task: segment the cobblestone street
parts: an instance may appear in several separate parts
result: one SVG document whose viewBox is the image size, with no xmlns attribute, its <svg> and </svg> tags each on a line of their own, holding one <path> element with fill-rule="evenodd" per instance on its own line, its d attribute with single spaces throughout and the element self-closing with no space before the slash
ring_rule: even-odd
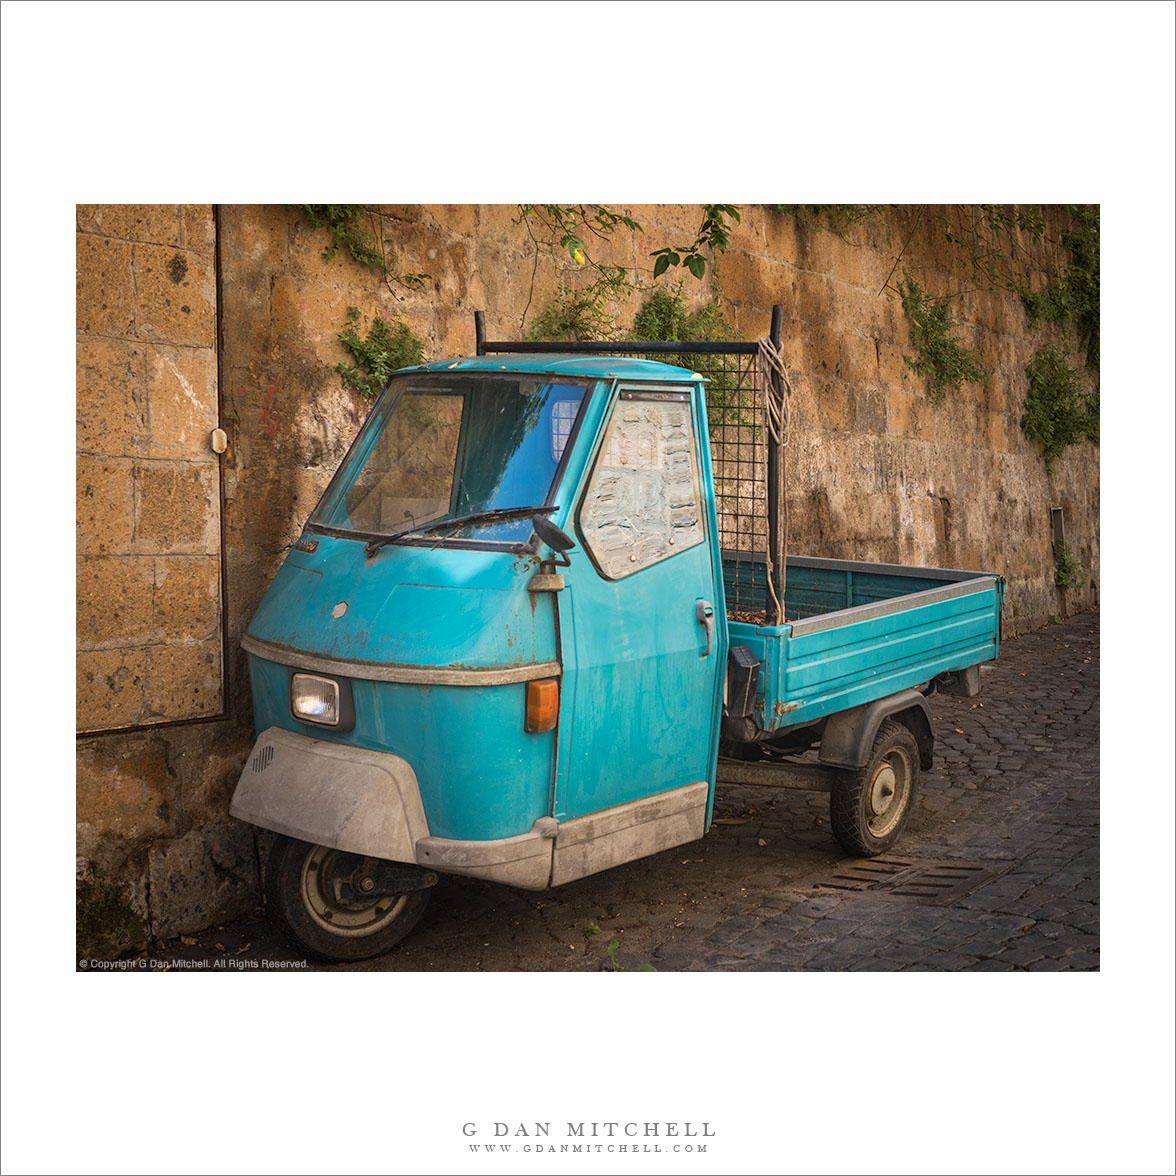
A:
<svg viewBox="0 0 1176 1176">
<path fill-rule="evenodd" d="M 719 786 L 713 829 L 702 840 L 552 891 L 536 894 L 462 878 L 442 877 L 424 922 L 404 943 L 382 958 L 337 968 L 364 971 L 547 971 L 612 969 L 607 946 L 614 938 L 616 967 L 698 971 L 1096 970 L 1099 966 L 1099 616 L 1093 611 L 1004 644 L 999 660 L 983 670 L 983 692 L 970 700 L 936 694 L 931 701 L 937 728 L 936 767 L 923 775 L 917 808 L 896 851 L 870 863 L 846 858 L 829 830 L 826 794 L 748 786 Z M 297 960 L 302 957 L 260 916 L 201 934 L 195 946 L 170 942 L 151 954 L 153 960 Z"/>
</svg>

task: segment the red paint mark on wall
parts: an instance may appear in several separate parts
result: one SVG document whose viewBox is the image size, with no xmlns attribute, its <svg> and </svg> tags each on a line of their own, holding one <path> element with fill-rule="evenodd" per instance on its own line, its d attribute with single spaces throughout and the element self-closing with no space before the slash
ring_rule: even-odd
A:
<svg viewBox="0 0 1176 1176">
<path fill-rule="evenodd" d="M 266 394 L 265 403 L 263 407 L 261 422 L 263 435 L 270 437 L 276 436 L 278 425 L 278 415 L 270 411 L 276 388 L 276 383 L 270 385 Z"/>
</svg>

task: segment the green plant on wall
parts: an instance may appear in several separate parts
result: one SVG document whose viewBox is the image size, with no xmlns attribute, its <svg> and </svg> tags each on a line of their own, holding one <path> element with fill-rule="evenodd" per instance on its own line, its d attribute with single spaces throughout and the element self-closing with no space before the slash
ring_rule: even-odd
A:
<svg viewBox="0 0 1176 1176">
<path fill-rule="evenodd" d="M 654 266 L 653 277 L 658 278 L 670 267 L 684 266 L 699 281 L 704 277 L 706 266 L 706 250 L 712 254 L 724 252 L 729 242 L 731 227 L 727 222 L 727 217 L 738 223 L 742 218 L 736 206 L 722 204 L 705 204 L 703 208 L 703 218 L 694 240 L 688 245 L 662 248 L 649 254 L 657 259 Z"/>
<path fill-rule="evenodd" d="M 910 276 L 904 278 L 899 288 L 904 312 L 911 325 L 912 343 L 917 356 L 904 355 L 904 360 L 915 371 L 928 376 L 930 380 L 930 395 L 933 402 L 938 403 L 948 388 L 958 388 L 963 382 L 981 382 L 989 375 L 970 351 L 951 334 L 954 325 L 950 311 L 950 300 L 946 298 L 935 299 L 928 296 Z"/>
<path fill-rule="evenodd" d="M 400 368 L 424 363 L 423 341 L 400 318 L 390 322 L 376 313 L 365 337 L 359 334 L 360 313 L 357 307 L 348 307 L 347 324 L 337 337 L 354 363 L 339 363 L 335 368 L 344 388 L 350 388 L 369 398 L 377 397 L 387 382 L 390 373 Z"/>
<path fill-rule="evenodd" d="M 1001 205 L 991 204 L 955 205 L 939 212 L 929 205 L 833 204 L 778 204 L 765 206 L 772 212 L 792 217 L 807 228 L 828 228 L 841 235 L 853 226 L 876 219 L 888 209 L 909 212 L 912 218 L 908 234 L 883 285 L 884 290 L 902 260 L 907 246 L 920 227 L 926 224 L 943 233 L 944 240 L 960 251 L 974 288 L 1020 290 L 1025 278 L 1026 267 L 1034 268 L 1034 258 L 1022 242 L 1025 237 L 1036 243 L 1044 236 L 1046 224 L 1039 205 Z"/>
<path fill-rule="evenodd" d="M 604 206 L 529 204 L 521 206 L 516 223 L 524 224 L 535 248 L 531 285 L 532 294 L 541 246 L 565 252 L 584 272 L 565 271 L 560 274 L 560 286 L 555 298 L 540 311 L 526 335 L 533 340 L 610 340 L 619 334 L 615 308 L 634 292 L 647 288 L 624 266 L 599 263 L 593 256 L 588 242 L 608 240 L 621 227 L 638 234 L 645 230 L 633 218 Z M 729 243 L 732 224 L 741 220 L 737 207 L 723 204 L 705 204 L 700 225 L 691 243 L 658 249 L 649 255 L 655 259 L 652 277 L 656 279 L 678 265 L 699 280 L 705 275 L 708 257 L 724 251 Z M 520 325 L 525 329 L 531 301 L 530 295 Z"/>
<path fill-rule="evenodd" d="M 607 242 L 621 227 L 640 234 L 642 226 L 631 217 L 604 206 L 537 204 L 523 204 L 514 223 L 524 225 L 534 249 L 530 289 L 520 322 L 529 339 L 540 341 L 572 340 L 600 341 L 614 338 L 618 330 L 612 307 L 633 292 L 625 266 L 597 262 L 588 242 Z M 527 329 L 526 320 L 532 300 L 541 247 L 566 253 L 578 269 L 571 275 L 561 271 L 559 290 Z"/>
<path fill-rule="evenodd" d="M 1076 589 L 1082 585 L 1084 578 L 1083 569 L 1066 541 L 1062 541 L 1054 545 L 1055 573 L 1055 583 L 1058 588 L 1064 590 Z"/>
<path fill-rule="evenodd" d="M 619 330 L 611 308 L 614 303 L 629 296 L 631 292 L 624 267 L 601 267 L 595 279 L 582 288 L 571 288 L 563 283 L 555 297 L 534 319 L 527 333 L 529 339 L 536 341 L 579 340 L 602 341 L 615 338 Z"/>
<path fill-rule="evenodd" d="M 1018 290 L 1031 323 L 1045 322 L 1075 326 L 1088 369 L 1098 371 L 1100 362 L 1100 211 L 1098 206 L 1068 206 L 1072 224 L 1062 232 L 1061 242 L 1071 257 L 1064 273 L 1055 272 L 1050 282 L 1040 291 L 1032 292 L 1023 283 Z"/>
<path fill-rule="evenodd" d="M 524 223 L 530 232 L 531 220 L 538 221 L 553 237 L 558 237 L 559 249 L 566 249 L 571 259 L 580 265 L 592 265 L 584 237 L 591 235 L 602 240 L 607 239 L 621 226 L 636 232 L 643 232 L 641 225 L 626 214 L 615 212 L 603 205 L 595 206 L 594 211 L 589 211 L 589 206 L 582 205 L 564 206 L 552 204 L 525 204 L 520 206 L 520 216 L 514 223 Z"/>
<path fill-rule="evenodd" d="M 377 238 L 363 228 L 361 222 L 365 210 L 363 205 L 335 205 L 300 204 L 292 206 L 301 209 L 314 227 L 327 229 L 331 235 L 331 241 L 322 254 L 323 260 L 331 261 L 341 248 L 355 261 L 370 268 L 384 268 L 384 257 Z"/>
<path fill-rule="evenodd" d="M 1041 445 L 1047 469 L 1068 446 L 1087 440 L 1097 444 L 1099 440 L 1099 412 L 1098 391 L 1085 393 L 1076 370 L 1071 368 L 1060 353 L 1049 344 L 1039 348 L 1025 370 L 1029 385 L 1020 426 L 1025 435 Z"/>
<path fill-rule="evenodd" d="M 727 321 L 717 303 L 708 303 L 692 310 L 687 308 L 680 284 L 672 290 L 655 289 L 640 308 L 634 320 L 633 337 L 635 341 L 671 341 L 675 342 L 732 341 L 738 338 L 732 325 Z M 691 366 L 694 360 L 684 358 L 680 366 Z"/>
<path fill-rule="evenodd" d="M 358 308 L 349 306 L 344 327 L 337 337 L 353 362 L 336 364 L 343 388 L 350 388 L 369 398 L 374 398 L 381 392 L 391 371 L 424 362 L 424 343 L 399 317 L 390 322 L 377 313 L 366 335 L 361 337 L 358 330 L 360 315 Z M 381 214 L 362 205 L 329 205 L 297 204 L 290 207 L 301 211 L 313 227 L 327 230 L 332 238 L 321 254 L 325 261 L 332 261 L 341 250 L 355 262 L 379 273 L 390 291 L 399 299 L 394 282 L 407 289 L 422 288 L 431 276 L 426 273 L 406 273 L 394 277 L 389 271 L 385 246 L 391 243 L 368 231 L 362 225 L 363 215 L 369 215 L 377 229 L 381 221 Z"/>
<path fill-rule="evenodd" d="M 380 211 L 360 205 L 324 205 L 298 204 L 289 207 L 301 210 L 314 228 L 326 228 L 331 233 L 331 241 L 323 250 L 322 256 L 325 261 L 333 260 L 341 249 L 355 262 L 370 269 L 379 271 L 389 288 L 395 292 L 393 283 L 398 283 L 406 289 L 423 288 L 432 275 L 422 272 L 393 275 L 388 266 L 385 246 L 393 243 L 362 228 L 362 218 L 366 213 L 377 230 L 381 222 Z"/>
</svg>

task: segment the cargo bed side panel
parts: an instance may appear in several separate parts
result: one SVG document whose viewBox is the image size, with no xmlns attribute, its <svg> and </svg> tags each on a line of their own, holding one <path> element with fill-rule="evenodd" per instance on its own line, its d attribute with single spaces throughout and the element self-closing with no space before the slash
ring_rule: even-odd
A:
<svg viewBox="0 0 1176 1176">
<path fill-rule="evenodd" d="M 764 730 L 774 730 L 817 719 L 927 682 L 939 673 L 963 669 L 997 657 L 999 637 L 1000 583 L 994 577 L 982 577 L 872 605 L 864 605 L 795 622 L 775 630 L 755 629 L 765 642 L 765 654 L 775 644 L 774 656 L 765 657 Z"/>
</svg>

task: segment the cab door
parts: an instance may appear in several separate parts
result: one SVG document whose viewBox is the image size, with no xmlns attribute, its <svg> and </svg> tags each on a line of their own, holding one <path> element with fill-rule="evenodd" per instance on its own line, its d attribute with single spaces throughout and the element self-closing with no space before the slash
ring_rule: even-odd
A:
<svg viewBox="0 0 1176 1176">
<path fill-rule="evenodd" d="M 559 604 L 564 673 L 555 815 L 563 822 L 706 781 L 701 793 L 709 814 L 727 638 L 712 496 L 705 492 L 711 477 L 701 385 L 620 386 L 616 395 L 574 519 L 583 555 L 573 556 Z"/>
</svg>

